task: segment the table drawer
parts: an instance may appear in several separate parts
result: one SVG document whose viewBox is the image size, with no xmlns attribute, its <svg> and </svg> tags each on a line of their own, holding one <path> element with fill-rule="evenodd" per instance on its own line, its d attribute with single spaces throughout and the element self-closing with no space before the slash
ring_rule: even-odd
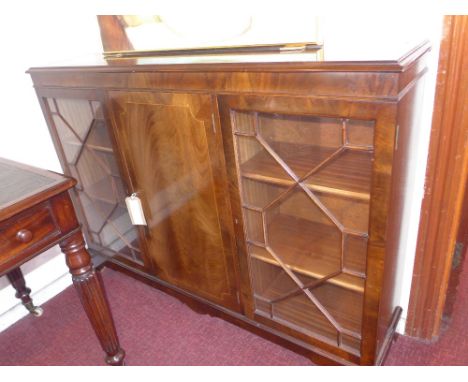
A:
<svg viewBox="0 0 468 382">
<path fill-rule="evenodd" d="M 8 253 L 10 257 L 28 248 L 39 244 L 60 233 L 60 231 L 54 219 L 53 214 L 47 201 L 23 213 L 14 216 L 0 223 L 0 263 L 3 256 Z"/>
</svg>

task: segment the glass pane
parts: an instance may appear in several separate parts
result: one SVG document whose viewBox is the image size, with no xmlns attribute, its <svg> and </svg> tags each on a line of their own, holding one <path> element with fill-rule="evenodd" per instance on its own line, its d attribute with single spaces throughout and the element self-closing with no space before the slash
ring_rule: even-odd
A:
<svg viewBox="0 0 468 382">
<path fill-rule="evenodd" d="M 113 149 L 110 145 L 111 141 L 108 134 L 104 121 L 95 119 L 93 122 L 92 128 L 87 139 L 86 143 L 89 147 L 93 147 L 94 149 L 101 150 L 105 152 L 112 152 Z"/>
<path fill-rule="evenodd" d="M 342 347 L 345 349 L 353 349 L 357 351 L 359 351 L 361 344 L 361 343 L 360 339 L 343 334 L 341 337 L 341 339 Z"/>
<path fill-rule="evenodd" d="M 82 183 L 81 178 L 76 168 L 71 164 L 70 163 L 68 169 L 69 171 L 71 176 L 77 180 L 77 183 L 75 187 L 78 190 L 82 191 L 82 187 L 81 185 Z"/>
<path fill-rule="evenodd" d="M 324 283 L 311 291 L 320 303 L 330 314 L 333 318 L 349 335 L 360 336 L 361 329 L 363 294 L 359 289 L 353 290 L 341 287 L 331 283 Z M 362 280 L 357 279 L 356 284 L 362 283 Z"/>
<path fill-rule="evenodd" d="M 367 243 L 367 238 L 363 237 L 356 236 L 350 235 L 345 235 L 344 254 L 344 262 L 343 266 L 345 270 L 359 274 L 364 275 L 366 274 L 366 265 Z"/>
<path fill-rule="evenodd" d="M 106 248 L 103 253 L 110 255 L 118 254 L 142 265 L 142 259 L 138 244 L 137 231 L 131 223 L 124 201 L 126 195 L 112 147 L 112 143 L 103 119 L 102 106 L 99 102 L 73 99 L 55 99 L 49 98 L 47 101 L 68 165 L 69 172 L 78 182 L 76 189 L 86 222 L 85 226 L 89 234 L 88 240 Z"/>
<path fill-rule="evenodd" d="M 347 140 L 349 144 L 359 146 L 373 148 L 374 130 L 374 122 L 372 121 L 351 120 L 347 120 Z"/>
<path fill-rule="evenodd" d="M 361 283 L 361 288 L 354 290 L 338 286 L 332 283 L 325 283 L 315 288 L 310 291 L 317 300 L 319 305 L 330 315 L 330 320 L 334 321 L 334 326 L 338 328 L 340 335 L 338 339 L 339 346 L 347 350 L 359 352 L 360 346 L 362 320 L 363 292 L 363 280 L 357 279 L 357 283 Z M 345 336 L 347 341 L 342 341 Z M 351 349 L 346 349 L 349 346 Z"/>
<path fill-rule="evenodd" d="M 334 157 L 319 170 L 307 178 L 306 184 L 314 190 L 322 190 L 327 192 L 356 197 L 368 200 L 369 196 L 371 183 L 370 183 L 372 171 L 372 161 L 373 153 L 370 151 L 355 150 L 344 148 L 342 152 Z"/>
<path fill-rule="evenodd" d="M 287 172 L 261 144 L 256 138 L 251 137 L 237 136 L 237 155 L 239 164 L 242 169 L 242 173 L 244 177 L 261 181 L 275 182 L 278 184 L 291 184 L 291 179 Z"/>
<path fill-rule="evenodd" d="M 93 149 L 95 150 L 90 150 L 93 152 L 93 156 L 95 156 L 95 160 L 108 171 L 111 176 L 114 177 L 120 178 L 119 169 L 116 159 L 113 152 L 109 152 L 106 150 L 99 150 Z"/>
<path fill-rule="evenodd" d="M 369 201 L 357 198 L 352 198 L 330 193 L 316 192 L 314 194 L 318 199 L 326 208 L 329 212 L 345 229 L 362 233 L 366 235 L 368 230 L 369 210 Z"/>
<path fill-rule="evenodd" d="M 47 101 L 47 105 L 48 105 L 50 110 L 52 113 L 56 113 L 57 112 L 56 103 L 55 105 L 55 100 L 51 98 L 46 99 Z"/>
<path fill-rule="evenodd" d="M 100 102 L 95 101 L 91 101 L 91 105 L 94 117 L 96 120 L 101 119 L 103 119 L 103 113 L 102 106 L 100 103 Z"/>
<path fill-rule="evenodd" d="M 278 257 L 286 263 L 291 265 L 307 274 L 314 274 L 317 278 L 340 270 L 341 252 L 341 232 L 302 190 L 298 188 L 288 193 L 276 206 L 265 211 L 267 223 L 267 231 L 268 244 Z"/>
<path fill-rule="evenodd" d="M 66 99 L 56 99 L 57 113 L 76 134 L 82 142 L 84 140 L 91 126 L 93 119 L 93 110 L 90 102 L 86 100 Z"/>
<path fill-rule="evenodd" d="M 64 120 L 61 116 L 57 114 L 53 114 L 52 118 L 56 128 L 57 133 L 59 137 L 67 162 L 72 164 L 76 163 L 76 160 L 80 152 L 81 147 L 82 143 L 77 135 L 71 127 Z"/>
<path fill-rule="evenodd" d="M 264 241 L 262 214 L 259 212 L 248 209 L 244 209 L 244 217 L 246 229 L 246 234 L 248 242 L 258 243 L 262 244 Z"/>
<path fill-rule="evenodd" d="M 370 192 L 373 155 L 373 122 L 315 116 L 274 114 L 242 111 L 232 113 L 237 163 L 241 187 L 241 198 L 250 262 L 250 274 L 254 291 L 256 313 L 306 334 L 331 343 L 355 354 L 359 354 L 366 266 Z"/>
<path fill-rule="evenodd" d="M 305 294 L 300 290 L 298 286 L 281 268 L 253 259 L 251 260 L 251 272 L 258 276 L 253 279 L 254 298 L 256 313 L 271 319 L 279 323 L 290 327 L 295 330 L 305 334 L 313 336 L 323 341 L 335 344 L 337 340 L 338 334 L 337 330 L 325 316 Z M 301 276 L 301 282 L 307 283 L 307 279 Z"/>
<path fill-rule="evenodd" d="M 117 207 L 111 216 L 108 220 L 108 223 L 104 229 L 101 234 L 102 242 L 106 245 L 117 251 L 127 242 L 127 236 L 128 232 L 134 232 L 133 227 L 130 220 L 128 215 L 126 209 L 118 205 Z M 132 242 L 134 240 L 130 240 L 128 244 Z M 133 235 L 129 235 L 130 238 Z M 136 236 L 133 238 L 136 239 Z"/>
<path fill-rule="evenodd" d="M 338 119 L 298 116 L 288 116 L 273 114 L 262 114 L 258 114 L 258 131 L 259 135 L 265 142 L 294 173 L 297 177 L 302 177 L 337 150 L 341 146 L 342 134 L 342 122 Z"/>
<path fill-rule="evenodd" d="M 111 167 L 103 157 L 89 148 L 85 147 L 76 165 L 76 169 L 80 175 L 81 186 L 88 196 L 98 200 L 101 200 L 110 203 L 117 203 L 123 200 L 124 194 L 121 182 L 117 182 L 115 178 L 111 176 Z"/>
<path fill-rule="evenodd" d="M 233 123 L 235 132 L 242 134 L 249 135 L 255 135 L 255 129 L 256 119 L 252 117 L 252 113 L 248 112 L 242 112 L 241 111 L 233 113 Z"/>
<path fill-rule="evenodd" d="M 103 228 L 114 209 L 114 205 L 94 198 L 89 197 L 85 192 L 79 192 L 78 194 L 87 220 L 88 226 L 91 232 L 99 233 Z"/>
<path fill-rule="evenodd" d="M 274 201 L 278 197 L 288 189 L 284 186 L 274 184 L 262 181 L 253 180 L 249 178 L 243 177 L 241 180 L 241 186 L 244 204 L 251 206 L 254 206 L 258 208 L 263 208 Z"/>
</svg>

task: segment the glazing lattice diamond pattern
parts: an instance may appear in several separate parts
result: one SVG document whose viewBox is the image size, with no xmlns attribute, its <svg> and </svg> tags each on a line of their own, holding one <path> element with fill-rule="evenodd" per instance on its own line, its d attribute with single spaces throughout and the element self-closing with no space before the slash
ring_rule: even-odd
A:
<svg viewBox="0 0 468 382">
<path fill-rule="evenodd" d="M 48 99 L 48 106 L 62 143 L 71 175 L 77 179 L 78 183 L 76 187 L 83 211 L 87 219 L 92 240 L 101 245 L 110 249 L 119 240 L 123 242 L 129 252 L 132 260 L 140 263 L 140 250 L 134 246 L 127 237 L 130 231 L 134 229 L 121 205 L 124 195 L 120 178 L 114 164 L 112 148 L 108 147 L 110 142 L 104 122 L 100 104 L 96 101 Z"/>
<path fill-rule="evenodd" d="M 261 215 L 263 231 L 263 240 L 255 240 L 252 244 L 263 247 L 279 265 L 295 284 L 296 288 L 274 299 L 269 300 L 271 307 L 270 315 L 273 315 L 274 304 L 299 295 L 304 294 L 329 322 L 337 332 L 337 344 L 341 346 L 343 334 L 361 340 L 360 334 L 343 327 L 323 305 L 312 291 L 333 278 L 343 273 L 362 278 L 366 276 L 346 269 L 345 262 L 346 250 L 345 246 L 346 238 L 350 236 L 354 237 L 367 238 L 367 232 L 351 229 L 345 226 L 307 185 L 305 181 L 350 150 L 364 150 L 348 143 L 346 119 L 342 119 L 342 126 L 341 145 L 303 174 L 298 175 L 278 153 L 259 131 L 258 114 L 255 114 L 252 132 L 238 132 L 234 134 L 240 137 L 251 138 L 255 139 L 269 155 L 288 175 L 293 182 L 285 191 L 276 196 L 263 207 L 255 207 L 249 204 L 244 204 L 243 208 Z M 341 237 L 340 250 L 340 261 L 338 269 L 312 282 L 304 283 L 283 260 L 280 252 L 274 246 L 268 227 L 269 215 L 274 215 L 273 211 L 297 192 L 302 192 L 320 212 L 338 231 Z"/>
</svg>

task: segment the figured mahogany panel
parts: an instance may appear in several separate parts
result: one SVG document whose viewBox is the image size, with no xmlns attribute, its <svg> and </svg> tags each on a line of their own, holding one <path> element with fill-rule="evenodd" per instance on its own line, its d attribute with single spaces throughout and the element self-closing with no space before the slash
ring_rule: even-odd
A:
<svg viewBox="0 0 468 382">
<path fill-rule="evenodd" d="M 232 261 L 233 248 L 229 238 L 228 230 L 222 216 L 226 211 L 227 202 L 222 179 L 215 129 L 213 122 L 211 97 L 204 95 L 157 93 L 110 92 L 110 97 L 118 142 L 129 169 L 133 190 L 141 198 L 148 226 L 147 237 L 149 252 L 155 266 L 157 276 L 184 289 L 195 292 L 215 302 L 232 307 L 237 305 L 235 290 L 234 267 Z"/>
</svg>

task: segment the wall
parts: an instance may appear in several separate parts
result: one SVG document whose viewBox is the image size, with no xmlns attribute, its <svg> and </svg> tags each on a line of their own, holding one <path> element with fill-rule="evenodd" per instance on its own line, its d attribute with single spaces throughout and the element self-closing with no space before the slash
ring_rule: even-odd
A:
<svg viewBox="0 0 468 382">
<path fill-rule="evenodd" d="M 21 24 L 15 25 L 16 19 L 6 18 L 0 25 L 1 36 L 15 35 L 4 48 L 12 59 L 4 61 L 0 81 L 4 89 L 0 95 L 3 109 L 0 148 L 0 156 L 46 168 L 60 171 L 60 167 L 28 76 L 24 72 L 28 67 L 58 63 L 67 58 L 79 57 L 102 50 L 95 16 L 77 14 L 72 17 L 42 15 L 39 19 L 32 14 L 22 15 Z M 413 132 L 412 138 L 414 153 L 409 164 L 410 178 L 406 195 L 400 250 L 402 254 L 397 274 L 398 287 L 395 294 L 395 302 L 404 308 L 403 318 L 398 331 L 403 331 L 410 290 L 421 201 L 422 197 L 432 110 L 442 17 L 434 13 L 422 15 L 408 14 L 404 16 L 379 12 L 370 17 L 365 14 L 351 17 L 343 12 L 342 16 L 336 15 L 319 18 L 325 43 L 325 58 L 332 59 L 346 57 L 350 60 L 354 57 L 383 58 L 393 49 L 426 39 L 431 40 L 433 48 L 429 64 L 421 123 Z M 28 284 L 33 290 L 35 301 L 40 303 L 61 290 L 70 283 L 63 259 L 56 247 L 39 259 L 24 266 Z M 26 313 L 13 297 L 4 277 L 0 282 L 0 330 Z M 286 27 L 288 19 L 285 15 L 282 27 Z M 26 34 L 23 26 L 28 25 Z"/>
<path fill-rule="evenodd" d="M 59 17 L 54 13 L 41 14 L 34 12 L 23 13 L 19 8 L 14 13 L 10 8 L 0 24 L 0 36 L 2 36 L 2 69 L 0 73 L 0 81 L 2 88 L 0 95 L 0 103 L 2 107 L 2 121 L 0 129 L 0 156 L 39 167 L 57 171 L 61 169 L 29 76 L 25 72 L 29 67 L 49 65 L 68 59 L 102 51 L 96 17 L 92 15 L 84 15 L 76 14 L 69 17 Z M 25 264 L 22 269 L 26 277 L 27 284 L 33 291 L 34 302 L 39 305 L 61 291 L 72 283 L 59 247 L 54 247 L 41 256 Z M 0 331 L 4 329 L 27 313 L 14 296 L 14 291 L 5 277 L 0 279 Z"/>
<path fill-rule="evenodd" d="M 429 19 L 431 28 L 426 35 L 432 44 L 432 50 L 429 57 L 428 66 L 428 71 L 425 77 L 424 90 L 424 97 L 422 101 L 422 109 L 419 122 L 412 131 L 411 140 L 412 154 L 408 163 L 409 169 L 408 179 L 401 226 L 401 240 L 399 250 L 401 254 L 397 268 L 396 287 L 394 303 L 402 307 L 403 311 L 397 330 L 400 334 L 404 334 L 414 265 L 422 199 L 424 194 L 425 177 L 432 120 L 440 43 L 442 36 L 443 19 L 440 17 L 433 20 Z"/>
</svg>

